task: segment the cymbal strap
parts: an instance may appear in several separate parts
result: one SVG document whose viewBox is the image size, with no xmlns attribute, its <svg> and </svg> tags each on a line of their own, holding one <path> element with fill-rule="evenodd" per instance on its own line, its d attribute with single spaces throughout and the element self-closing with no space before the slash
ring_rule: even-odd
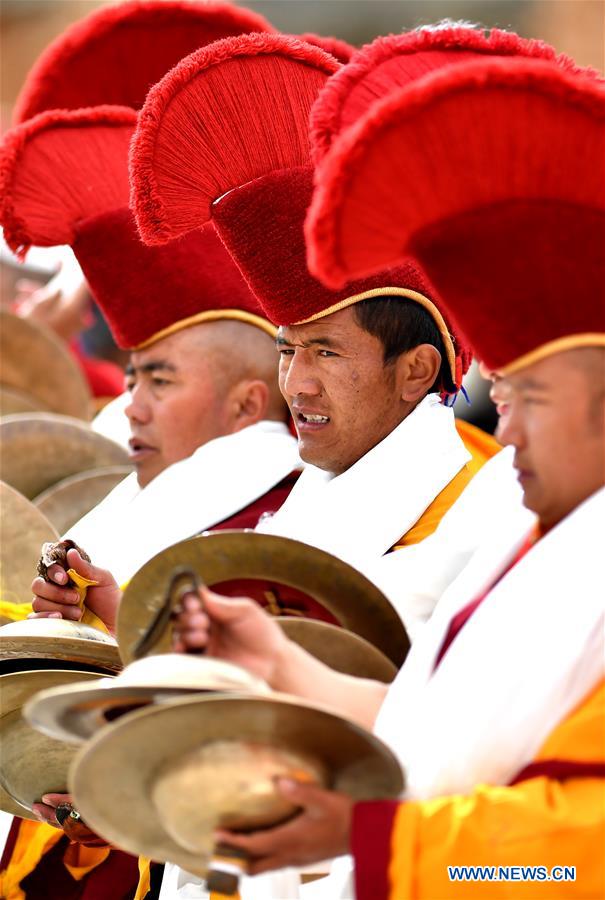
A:
<svg viewBox="0 0 605 900">
<path fill-rule="evenodd" d="M 206 878 L 207 889 L 211 892 L 212 900 L 218 900 L 217 894 L 230 897 L 238 895 L 239 880 L 241 876 L 247 874 L 250 857 L 245 851 L 225 843 L 218 843 L 214 849 Z"/>
</svg>

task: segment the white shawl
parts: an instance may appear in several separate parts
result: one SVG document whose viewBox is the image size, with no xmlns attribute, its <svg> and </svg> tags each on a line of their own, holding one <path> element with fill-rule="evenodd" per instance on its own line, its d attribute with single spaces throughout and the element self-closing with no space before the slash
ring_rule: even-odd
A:
<svg viewBox="0 0 605 900">
<path fill-rule="evenodd" d="M 430 617 L 439 599 L 468 563 L 496 526 L 500 529 L 511 527 L 514 533 L 525 531 L 535 522 L 535 516 L 523 506 L 523 495 L 513 464 L 513 447 L 507 447 L 490 459 L 473 478 L 459 498 L 445 514 L 434 533 L 420 543 L 408 546 L 371 562 L 363 571 L 385 594 L 400 614 L 411 640 L 415 640 L 418 632 Z"/>
<path fill-rule="evenodd" d="M 134 472 L 117 485 L 103 501 L 71 528 L 66 535 L 84 548 L 96 565 L 110 570 L 119 584 L 123 584 L 147 561 L 157 553 L 176 542 L 213 527 L 246 507 L 266 493 L 300 465 L 296 441 L 283 423 L 263 421 L 232 434 L 215 439 L 198 448 L 191 456 L 168 467 L 141 490 Z"/>
<path fill-rule="evenodd" d="M 406 798 L 422 799 L 471 791 L 479 783 L 506 785 L 531 761 L 548 736 L 602 679 L 605 673 L 605 603 L 603 594 L 601 532 L 605 514 L 605 489 L 601 489 L 542 538 L 497 584 L 461 629 L 435 671 L 434 665 L 453 616 L 485 591 L 509 564 L 529 534 L 526 528 L 520 531 L 509 522 L 476 555 L 440 601 L 435 612 L 412 647 L 404 665 L 390 687 L 375 724 L 375 732 L 395 750 L 407 774 Z M 300 889 L 306 900 L 342 900 L 354 897 L 351 859 L 346 856 L 335 861 L 331 875 Z"/>
<path fill-rule="evenodd" d="M 433 616 L 414 645 L 405 664 L 391 686 L 376 722 L 375 730 L 399 755 L 408 777 L 407 797 L 422 798 L 469 791 L 478 783 L 506 784 L 532 759 L 549 734 L 605 675 L 604 632 L 605 599 L 603 594 L 601 532 L 605 514 L 605 489 L 601 489 L 550 531 L 498 582 L 461 630 L 434 672 L 434 662 L 453 616 L 486 589 L 513 558 L 527 535 L 505 531 L 478 554 L 442 598 Z"/>
<path fill-rule="evenodd" d="M 453 411 L 442 405 L 437 395 L 431 394 L 385 438 L 345 472 L 336 477 L 314 466 L 307 466 L 281 509 L 273 516 L 262 520 L 256 530 L 296 539 L 329 552 L 358 568 L 384 554 L 415 524 L 430 504 L 471 458 L 456 430 Z"/>
</svg>

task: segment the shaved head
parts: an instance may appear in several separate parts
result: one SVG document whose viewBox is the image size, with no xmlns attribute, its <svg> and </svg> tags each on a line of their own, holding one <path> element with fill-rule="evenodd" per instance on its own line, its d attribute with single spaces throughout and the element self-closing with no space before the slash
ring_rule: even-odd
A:
<svg viewBox="0 0 605 900">
<path fill-rule="evenodd" d="M 265 418 L 285 421 L 287 410 L 278 385 L 278 359 L 273 338 L 256 326 L 236 320 L 220 320 L 195 325 L 182 332 L 187 335 L 192 350 L 211 357 L 216 367 L 215 371 L 222 388 L 227 391 L 240 381 L 257 379 L 266 383 L 269 389 L 269 404 Z"/>
<path fill-rule="evenodd" d="M 231 434 L 263 420 L 287 421 L 287 407 L 278 388 L 278 359 L 273 338 L 254 325 L 234 320 L 219 320 L 200 323 L 175 332 L 142 349 L 133 351 L 127 371 L 127 386 L 132 399 L 125 411 L 131 426 L 130 448 L 132 462 L 136 466 L 140 486 L 144 486 L 168 466 L 191 455 L 196 449 L 211 440 Z"/>
</svg>

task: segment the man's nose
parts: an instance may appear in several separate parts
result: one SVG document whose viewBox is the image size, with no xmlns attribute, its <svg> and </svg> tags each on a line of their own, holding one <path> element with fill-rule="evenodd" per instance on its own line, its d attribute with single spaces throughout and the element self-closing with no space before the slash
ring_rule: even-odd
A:
<svg viewBox="0 0 605 900">
<path fill-rule="evenodd" d="M 124 411 L 130 423 L 136 422 L 142 424 L 149 423 L 151 416 L 150 404 L 145 399 L 144 390 L 137 384 L 130 392 L 130 399 Z"/>
<path fill-rule="evenodd" d="M 514 408 L 514 404 L 509 404 L 505 412 L 501 415 L 496 429 L 495 436 L 500 443 L 505 446 L 510 445 L 520 449 L 524 444 L 524 433 L 521 424 L 519 414 Z"/>
<path fill-rule="evenodd" d="M 322 383 L 314 371 L 313 367 L 302 355 L 298 355 L 296 351 L 293 355 L 289 357 L 286 371 L 280 379 L 282 392 L 286 397 L 294 397 L 302 395 L 311 396 L 319 396 L 322 392 Z"/>
</svg>

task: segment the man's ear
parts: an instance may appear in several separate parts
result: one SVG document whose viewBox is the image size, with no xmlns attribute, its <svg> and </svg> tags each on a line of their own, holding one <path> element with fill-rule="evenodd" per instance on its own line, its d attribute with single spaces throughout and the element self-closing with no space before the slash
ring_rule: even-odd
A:
<svg viewBox="0 0 605 900">
<path fill-rule="evenodd" d="M 247 379 L 237 383 L 231 391 L 230 403 L 233 413 L 233 433 L 260 421 L 266 417 L 269 401 L 269 387 L 265 382 L 259 379 L 251 380 Z"/>
<path fill-rule="evenodd" d="M 441 367 L 442 359 L 440 352 L 433 346 L 429 344 L 422 344 L 402 354 L 396 362 L 397 372 L 397 377 L 402 399 L 408 402 L 417 403 L 430 391 L 438 376 Z"/>
</svg>

